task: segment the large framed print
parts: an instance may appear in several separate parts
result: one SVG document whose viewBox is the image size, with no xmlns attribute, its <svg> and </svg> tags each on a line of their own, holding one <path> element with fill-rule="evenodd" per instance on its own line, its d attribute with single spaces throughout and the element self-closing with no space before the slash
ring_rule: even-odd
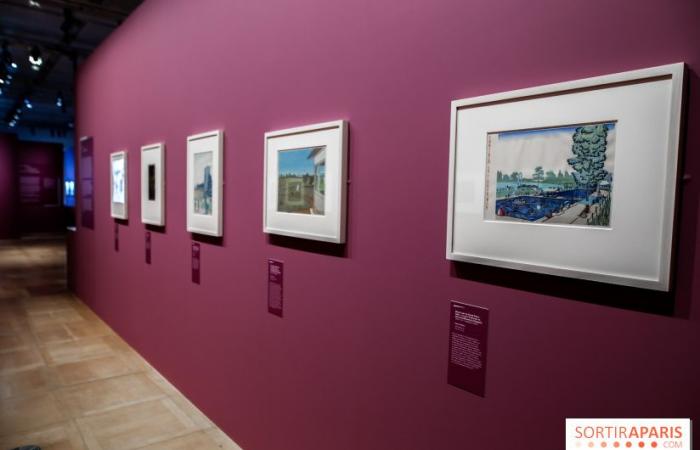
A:
<svg viewBox="0 0 700 450">
<path fill-rule="evenodd" d="M 223 216 L 222 212 L 223 200 L 223 131 L 218 130 L 187 137 L 187 231 L 194 233 L 221 237 L 223 233 Z"/>
<path fill-rule="evenodd" d="M 128 195 L 127 172 L 127 155 L 126 151 L 119 151 L 110 154 L 110 188 L 111 210 L 111 217 L 124 220 L 128 219 Z"/>
<path fill-rule="evenodd" d="M 455 260 L 664 291 L 670 288 L 673 227 L 674 223 L 683 91 L 684 64 L 675 64 L 467 99 L 452 101 L 447 242 L 447 259 Z"/>
<path fill-rule="evenodd" d="M 265 133 L 265 167 L 263 232 L 336 243 L 345 243 L 347 164 L 347 125 L 344 120 L 330 122 Z"/>
<path fill-rule="evenodd" d="M 164 189 L 165 185 L 164 156 L 164 145 L 161 143 L 141 147 L 141 215 L 142 223 L 158 226 L 165 226 L 165 202 Z"/>
</svg>

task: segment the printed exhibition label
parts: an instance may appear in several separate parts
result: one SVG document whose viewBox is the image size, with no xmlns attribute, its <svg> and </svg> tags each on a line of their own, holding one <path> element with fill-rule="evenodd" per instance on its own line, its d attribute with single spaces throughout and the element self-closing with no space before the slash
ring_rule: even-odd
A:
<svg viewBox="0 0 700 450">
<path fill-rule="evenodd" d="M 151 233 L 150 231 L 146 231 L 145 236 L 145 260 L 147 264 L 151 264 Z"/>
<path fill-rule="evenodd" d="M 194 242 L 192 244 L 192 260 L 191 264 L 192 274 L 192 282 L 200 285 L 200 271 L 201 269 L 200 264 L 201 252 L 200 243 Z"/>
<path fill-rule="evenodd" d="M 485 392 L 485 382 L 487 347 L 488 323 L 489 310 L 484 308 L 452 301 L 450 309 L 450 331 L 449 346 L 448 379 L 449 384 L 483 397 Z"/>
<path fill-rule="evenodd" d="M 268 312 L 281 317 L 283 316 L 283 262 L 278 260 L 268 259 Z"/>
</svg>

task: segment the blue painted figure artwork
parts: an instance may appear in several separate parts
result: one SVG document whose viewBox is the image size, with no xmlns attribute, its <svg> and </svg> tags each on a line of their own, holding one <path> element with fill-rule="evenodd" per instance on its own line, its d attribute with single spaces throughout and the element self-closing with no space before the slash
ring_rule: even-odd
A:
<svg viewBox="0 0 700 450">
<path fill-rule="evenodd" d="M 613 185 L 615 138 L 616 121 L 589 124 L 513 131 L 494 132 L 487 135 L 487 162 L 485 219 L 514 222 L 609 227 L 610 223 Z"/>
<path fill-rule="evenodd" d="M 213 192 L 212 169 L 213 153 L 210 151 L 206 152 L 202 152 L 194 154 L 194 213 L 202 215 L 212 215 L 212 202 Z"/>
<path fill-rule="evenodd" d="M 112 159 L 112 202 L 121 204 L 125 203 L 125 170 L 124 157 Z"/>
<path fill-rule="evenodd" d="M 282 150 L 278 152 L 278 211 L 282 212 L 315 215 L 325 215 L 325 188 L 326 150 L 325 146 L 305 148 Z"/>
</svg>

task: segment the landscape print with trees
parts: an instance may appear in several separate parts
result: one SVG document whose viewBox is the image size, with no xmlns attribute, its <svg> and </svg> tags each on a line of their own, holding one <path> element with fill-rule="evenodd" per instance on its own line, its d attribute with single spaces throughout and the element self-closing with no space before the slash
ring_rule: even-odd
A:
<svg viewBox="0 0 700 450">
<path fill-rule="evenodd" d="M 610 121 L 580 125 L 489 133 L 487 137 L 486 219 L 517 222 L 609 227 L 613 192 L 615 133 L 617 123 Z"/>
</svg>

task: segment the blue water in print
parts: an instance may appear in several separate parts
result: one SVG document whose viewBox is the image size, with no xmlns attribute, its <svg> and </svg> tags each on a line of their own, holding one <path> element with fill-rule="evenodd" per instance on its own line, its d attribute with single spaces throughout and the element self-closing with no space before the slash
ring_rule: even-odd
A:
<svg viewBox="0 0 700 450">
<path fill-rule="evenodd" d="M 525 195 L 514 197 L 496 200 L 496 209 L 497 215 L 513 217 L 530 221 L 536 221 L 546 216 L 550 217 L 567 207 L 576 203 L 583 201 L 587 203 L 588 193 L 587 189 L 573 189 L 571 190 L 547 193 L 539 196 L 529 196 Z"/>
</svg>

